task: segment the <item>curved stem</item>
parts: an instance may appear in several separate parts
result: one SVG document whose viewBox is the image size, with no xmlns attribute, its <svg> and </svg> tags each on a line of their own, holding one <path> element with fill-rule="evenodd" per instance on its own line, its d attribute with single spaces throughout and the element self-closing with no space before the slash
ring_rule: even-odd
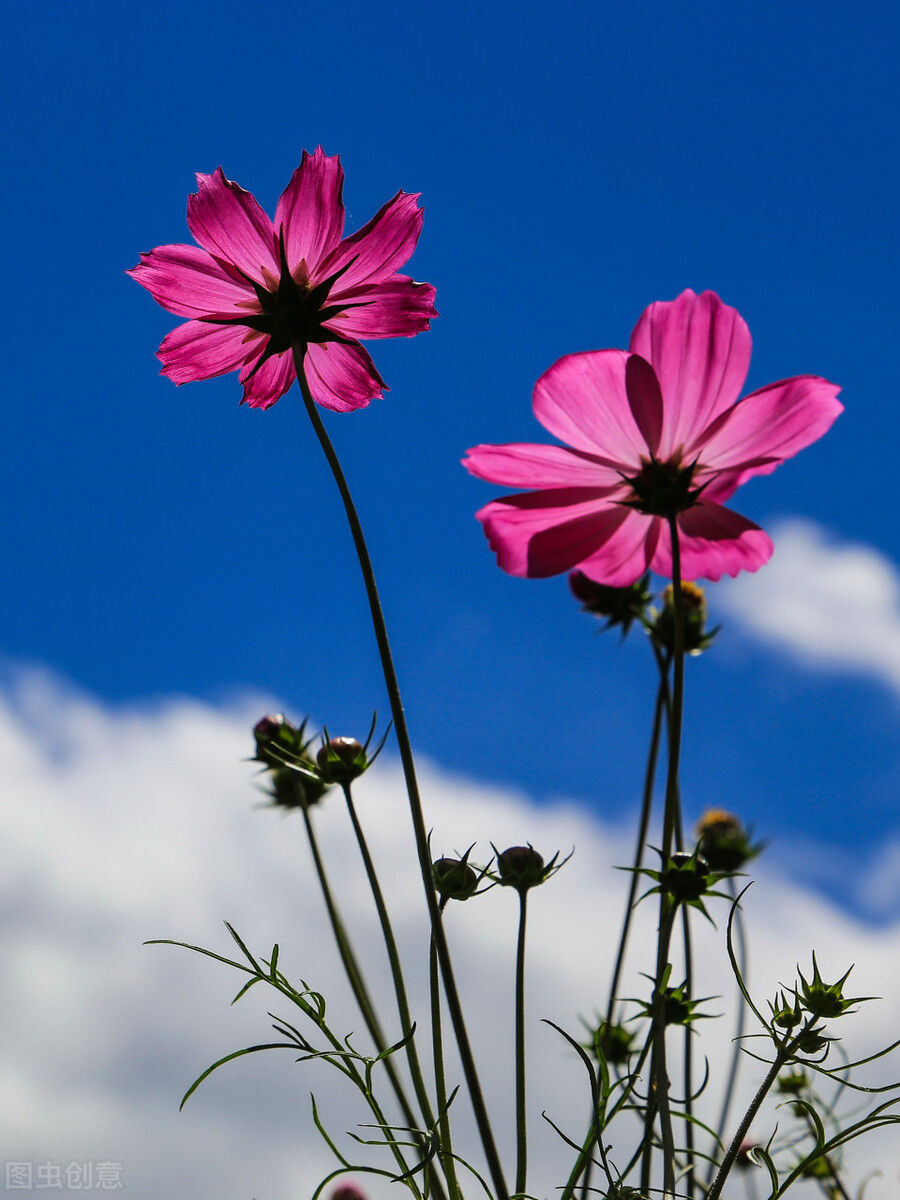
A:
<svg viewBox="0 0 900 1200">
<path fill-rule="evenodd" d="M 360 522 L 342 469 L 320 417 L 306 377 L 303 362 L 305 346 L 295 343 L 292 348 L 295 368 L 306 409 L 341 496 L 363 578 L 405 779 L 418 859 L 450 1016 L 475 1119 L 497 1200 L 508 1200 L 509 1196 L 482 1092 L 466 1027 L 432 878 L 430 857 L 426 829 L 404 709 L 373 569 Z"/>
<path fill-rule="evenodd" d="M 738 1006 L 731 1059 L 717 1129 L 724 1133 L 733 1099 L 740 1067 L 742 1039 L 746 1023 L 746 1008 L 740 989 L 738 989 Z M 734 923 L 736 930 L 738 968 L 741 979 L 746 982 L 748 970 L 748 958 L 747 943 L 742 910 L 736 906 Z M 733 877 L 728 877 L 728 888 L 733 903 L 737 898 L 735 881 Z M 715 1162 L 711 1159 L 706 1179 L 706 1187 L 710 1185 L 715 1169 Z"/>
<path fill-rule="evenodd" d="M 515 1071 L 517 1164 L 515 1192 L 521 1196 L 526 1193 L 527 1153 L 526 1074 L 525 1047 L 525 947 L 527 900 L 528 889 L 522 888 L 519 892 L 520 907 L 517 945 L 515 999 Z"/>
<path fill-rule="evenodd" d="M 376 1049 L 379 1054 L 387 1048 L 388 1044 L 381 1027 L 361 971 L 333 897 L 308 809 L 302 806 L 307 835 L 316 871 L 339 953 L 352 991 Z M 416 1119 L 392 1060 L 389 1056 L 383 1060 L 386 1072 L 405 1119 L 411 1128 L 415 1127 Z"/>
</svg>

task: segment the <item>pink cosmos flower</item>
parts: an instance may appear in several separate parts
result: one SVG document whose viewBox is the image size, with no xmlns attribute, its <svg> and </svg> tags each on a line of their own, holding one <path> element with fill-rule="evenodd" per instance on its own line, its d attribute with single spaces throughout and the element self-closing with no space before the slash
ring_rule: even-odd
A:
<svg viewBox="0 0 900 1200">
<path fill-rule="evenodd" d="M 824 434 L 842 410 L 836 386 L 817 376 L 799 376 L 766 386 L 735 403 L 748 371 L 751 349 L 750 331 L 738 312 L 709 290 L 698 296 L 689 289 L 672 302 L 655 302 L 644 311 L 632 334 L 629 350 L 605 350 L 572 354 L 557 361 L 537 382 L 533 397 L 534 414 L 547 430 L 569 445 L 522 444 L 474 447 L 463 462 L 472 474 L 492 482 L 538 489 L 491 502 L 477 513 L 501 567 L 513 575 L 544 578 L 576 567 L 596 582 L 616 587 L 631 585 L 649 568 L 666 577 L 673 573 L 669 517 L 677 519 L 683 579 L 732 577 L 742 570 L 755 571 L 768 560 L 774 547 L 763 529 L 722 505 L 753 475 L 765 474 Z"/>
<path fill-rule="evenodd" d="M 165 374 L 178 385 L 239 370 L 247 404 L 268 409 L 288 390 L 296 377 L 292 346 L 300 346 L 311 391 L 318 404 L 336 411 L 354 410 L 381 396 L 385 385 L 359 339 L 412 336 L 426 329 L 435 313 L 433 287 L 396 272 L 414 252 L 424 217 L 415 195 L 400 191 L 361 229 L 344 239 L 343 173 L 338 156 L 329 157 L 320 146 L 311 157 L 305 150 L 300 165 L 279 200 L 273 224 L 252 195 L 225 177 L 220 167 L 211 175 L 197 174 L 198 192 L 188 198 L 187 224 L 199 246 L 165 245 L 141 256 L 141 262 L 129 272 L 168 311 L 190 319 L 167 335 L 157 351 Z"/>
</svg>

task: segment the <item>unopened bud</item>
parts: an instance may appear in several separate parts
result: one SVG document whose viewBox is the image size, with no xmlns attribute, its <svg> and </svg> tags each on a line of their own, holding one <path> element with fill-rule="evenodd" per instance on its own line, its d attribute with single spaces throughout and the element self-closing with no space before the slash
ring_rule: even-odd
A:
<svg viewBox="0 0 900 1200">
<path fill-rule="evenodd" d="M 364 747 L 357 739 L 350 737 L 337 737 L 331 739 L 321 747 L 317 754 L 316 762 L 324 778 L 330 782 L 346 785 L 361 775 L 368 766 Z"/>
<path fill-rule="evenodd" d="M 497 864 L 501 885 L 514 887 L 520 891 L 524 891 L 543 882 L 545 877 L 543 857 L 530 846 L 512 846 L 497 856 Z"/>
<path fill-rule="evenodd" d="M 476 892 L 479 882 L 478 875 L 468 863 L 459 859 L 447 857 L 436 860 L 433 864 L 432 869 L 435 888 L 441 897 L 463 901 L 468 899 Z"/>
</svg>

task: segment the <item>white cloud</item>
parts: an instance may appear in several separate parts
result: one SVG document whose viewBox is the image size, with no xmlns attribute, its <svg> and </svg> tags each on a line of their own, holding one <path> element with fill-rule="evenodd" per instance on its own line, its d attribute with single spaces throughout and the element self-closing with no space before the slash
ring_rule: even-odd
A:
<svg viewBox="0 0 900 1200">
<path fill-rule="evenodd" d="M 716 600 L 743 622 L 749 631 L 768 641 L 788 648 L 806 660 L 832 668 L 858 671 L 875 676 L 900 692 L 900 570 L 878 550 L 865 544 L 839 543 L 821 527 L 803 519 L 784 520 L 771 531 L 776 548 L 771 562 L 755 574 L 744 574 L 722 585 Z"/>
<path fill-rule="evenodd" d="M 223 966 L 170 947 L 141 947 L 144 938 L 169 936 L 230 952 L 222 920 L 229 919 L 258 952 L 282 943 L 282 967 L 333 997 L 332 1022 L 343 1033 L 360 1026 L 341 989 L 299 819 L 253 810 L 252 769 L 238 762 L 249 749 L 247 727 L 260 710 L 225 712 L 184 699 L 145 709 L 108 709 L 31 674 L 0 704 L 0 755 L 8 792 L 3 817 L 0 887 L 4 950 L 0 994 L 5 1046 L 0 1073 L 6 1160 L 59 1165 L 94 1160 L 122 1162 L 123 1196 L 208 1195 L 223 1200 L 277 1200 L 306 1195 L 333 1163 L 309 1120 L 309 1091 L 315 1090 L 330 1128 L 337 1136 L 366 1117 L 340 1092 L 323 1064 L 294 1065 L 289 1055 L 239 1059 L 209 1080 L 178 1115 L 180 1091 L 211 1061 L 232 1049 L 269 1038 L 267 1008 L 289 1017 L 284 1002 L 253 993 L 234 1008 L 227 1006 L 240 981 Z M 545 854 L 578 848 L 566 868 L 533 898 L 529 929 L 534 1190 L 549 1196 L 569 1156 L 539 1116 L 541 1108 L 578 1137 L 587 1105 L 580 1068 L 571 1053 L 539 1018 L 547 1016 L 570 1029 L 603 1005 L 627 877 L 611 868 L 630 859 L 631 830 L 602 827 L 575 806 L 535 807 L 522 795 L 486 788 L 422 765 L 422 784 L 436 853 L 530 841 Z M 853 960 L 856 993 L 891 995 L 900 948 L 900 929 L 870 929 L 813 895 L 772 877 L 757 884 L 748 898 L 754 991 L 762 999 L 816 948 L 823 973 L 838 974 Z M 497 1110 L 504 1153 L 510 1151 L 512 961 L 516 904 L 512 894 L 498 891 L 448 913 L 448 928 L 472 1021 L 489 1102 Z M 359 785 L 359 807 L 396 916 L 415 1011 L 422 1013 L 427 947 L 401 777 L 395 764 L 383 760 Z M 315 815 L 332 874 L 368 973 L 379 985 L 387 982 L 378 934 L 340 801 L 331 798 Z M 712 1010 L 732 1005 L 719 932 L 699 929 L 697 991 L 726 995 Z M 894 1009 L 886 1002 L 847 1022 L 848 1050 L 867 1054 L 896 1036 Z M 886 1137 L 854 1157 L 857 1179 L 874 1163 L 884 1166 L 887 1180 L 871 1185 L 868 1200 L 895 1195 L 900 1150 Z M 653 905 L 642 906 L 627 992 L 636 995 L 652 959 Z M 703 1040 L 715 1074 L 727 1052 L 730 1020 L 706 1023 Z M 883 1080 L 887 1068 L 876 1064 L 871 1080 Z"/>
</svg>

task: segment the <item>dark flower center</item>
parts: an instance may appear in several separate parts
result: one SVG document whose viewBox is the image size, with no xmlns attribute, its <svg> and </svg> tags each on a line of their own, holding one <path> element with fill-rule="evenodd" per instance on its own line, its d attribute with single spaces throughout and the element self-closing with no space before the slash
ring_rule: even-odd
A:
<svg viewBox="0 0 900 1200">
<path fill-rule="evenodd" d="M 695 505 L 703 489 L 690 487 L 697 467 L 697 461 L 685 465 L 679 455 L 665 462 L 654 459 L 642 460 L 642 466 L 635 476 L 622 476 L 632 489 L 632 494 L 621 503 L 648 515 L 667 517 L 673 516 Z"/>
<path fill-rule="evenodd" d="M 282 228 L 279 236 L 280 277 L 273 291 L 245 275 L 245 279 L 254 289 L 262 312 L 227 318 L 206 318 L 212 324 L 243 325 L 267 336 L 269 340 L 255 367 L 254 373 L 268 358 L 298 346 L 303 352 L 310 343 L 339 342 L 347 343 L 354 340 L 326 327 L 325 323 L 350 308 L 365 306 L 366 302 L 327 304 L 328 296 L 335 284 L 356 260 L 352 259 L 332 275 L 315 285 L 309 281 L 307 263 L 302 260 L 294 277 L 288 267 Z"/>
</svg>

